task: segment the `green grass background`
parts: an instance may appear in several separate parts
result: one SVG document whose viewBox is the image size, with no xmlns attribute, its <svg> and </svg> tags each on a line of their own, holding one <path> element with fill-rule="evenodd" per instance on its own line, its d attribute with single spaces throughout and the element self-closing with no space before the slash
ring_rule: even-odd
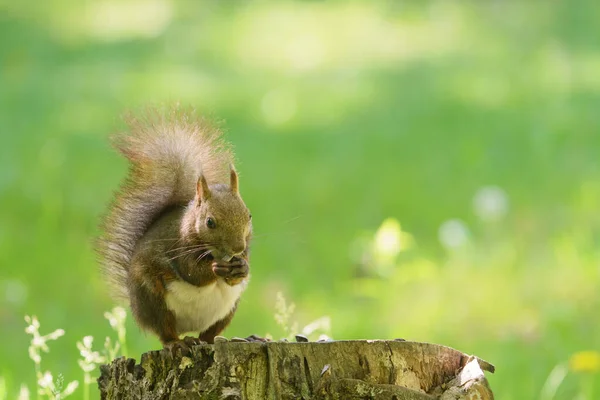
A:
<svg viewBox="0 0 600 400">
<path fill-rule="evenodd" d="M 488 377 L 498 399 L 542 399 L 542 387 L 552 369 L 580 351 L 600 349 L 600 167 L 600 51 L 598 46 L 600 10 L 595 1 L 518 2 L 514 1 L 446 2 L 327 1 L 191 2 L 164 0 L 99 0 L 91 2 L 52 0 L 44 2 L 1 2 L 0 9 L 0 371 L 12 398 L 22 382 L 34 388 L 33 363 L 28 359 L 24 315 L 38 315 L 44 333 L 63 327 L 66 333 L 43 358 L 42 367 L 64 375 L 66 380 L 81 379 L 75 342 L 87 334 L 96 337 L 97 347 L 111 331 L 102 313 L 114 305 L 98 275 L 91 242 L 98 233 L 99 218 L 126 171 L 126 164 L 109 147 L 107 137 L 122 128 L 121 112 L 148 104 L 179 101 L 222 119 L 237 153 L 243 195 L 255 222 L 251 282 L 227 336 L 271 333 L 282 336 L 273 317 L 277 291 L 296 304 L 295 318 L 301 326 L 320 316 L 330 316 L 334 339 L 397 338 L 442 343 L 494 362 L 498 372 Z M 383 269 L 363 257 L 364 244 L 387 218 L 395 218 L 414 243 Z M 510 202 L 507 214 L 493 223 L 478 218 L 473 211 L 473 195 L 490 184 L 502 188 Z M 598 398 L 600 375 L 596 372 L 570 371 L 554 398 Z M 441 224 L 459 218 L 468 230 L 466 244 L 449 250 L 437 238 Z M 127 335 L 130 357 L 160 346 L 157 340 L 139 331 L 129 318 Z"/>
</svg>

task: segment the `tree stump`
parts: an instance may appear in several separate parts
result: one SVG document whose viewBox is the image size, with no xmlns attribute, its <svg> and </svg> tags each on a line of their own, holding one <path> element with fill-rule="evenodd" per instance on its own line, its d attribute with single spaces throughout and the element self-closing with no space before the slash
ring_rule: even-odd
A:
<svg viewBox="0 0 600 400">
<path fill-rule="evenodd" d="M 173 355 L 168 350 L 154 351 L 143 354 L 139 365 L 134 359 L 118 358 L 108 365 L 101 366 L 101 375 L 98 381 L 102 399 L 281 399 L 385 399 L 389 400 L 474 399 L 488 400 L 494 398 L 482 370 L 493 372 L 495 368 L 487 362 L 444 346 L 418 342 L 366 340 L 299 343 L 277 342 L 220 342 L 213 345 L 203 344 L 192 347 L 189 356 Z"/>
</svg>

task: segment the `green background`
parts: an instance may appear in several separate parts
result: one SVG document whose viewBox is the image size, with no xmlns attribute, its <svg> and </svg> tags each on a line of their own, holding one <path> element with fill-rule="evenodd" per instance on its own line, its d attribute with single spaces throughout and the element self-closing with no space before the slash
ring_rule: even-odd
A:
<svg viewBox="0 0 600 400">
<path fill-rule="evenodd" d="M 276 292 L 297 305 L 293 319 L 300 327 L 321 316 L 330 316 L 333 339 L 395 338 L 442 343 L 491 361 L 498 369 L 489 379 L 498 399 L 543 399 L 543 386 L 554 367 L 566 366 L 577 351 L 600 351 L 600 168 L 600 53 L 598 42 L 600 10 L 595 1 L 518 2 L 504 1 L 456 2 L 315 1 L 193 2 L 162 0 L 53 1 L 0 3 L 0 371 L 12 399 L 22 382 L 34 390 L 34 364 L 28 359 L 24 315 L 38 315 L 44 333 L 63 327 L 67 335 L 50 344 L 51 352 L 43 356 L 42 367 L 69 380 L 81 379 L 75 342 L 93 334 L 99 347 L 111 330 L 102 314 L 114 306 L 99 275 L 91 245 L 100 217 L 127 169 L 124 161 L 109 147 L 108 136 L 122 128 L 121 113 L 150 104 L 180 102 L 222 119 L 237 154 L 242 193 L 254 217 L 252 280 L 226 336 L 284 335 L 274 319 Z M 600 394 L 598 367 L 593 358 L 587 372 L 572 364 L 554 398 L 597 398 Z M 374 234 L 388 217 L 401 223 L 401 252 L 383 257 L 374 249 Z M 160 346 L 156 339 L 139 331 L 129 317 L 127 336 L 130 357 Z M 477 192 L 493 204 L 507 200 L 505 212 L 477 215 Z M 441 225 L 456 246 L 439 239 Z"/>
</svg>

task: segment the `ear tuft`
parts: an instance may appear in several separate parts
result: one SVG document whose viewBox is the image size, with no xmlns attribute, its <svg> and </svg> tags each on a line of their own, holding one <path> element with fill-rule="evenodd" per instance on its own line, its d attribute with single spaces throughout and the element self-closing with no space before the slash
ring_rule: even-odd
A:
<svg viewBox="0 0 600 400">
<path fill-rule="evenodd" d="M 204 175 L 200 175 L 200 176 L 197 182 L 196 195 L 198 202 L 199 203 L 207 200 L 211 197 L 211 193 Z"/>
<path fill-rule="evenodd" d="M 230 168 L 230 187 L 232 192 L 237 194 L 239 191 L 238 180 L 238 176 L 236 171 L 233 165 L 231 163 Z"/>
</svg>

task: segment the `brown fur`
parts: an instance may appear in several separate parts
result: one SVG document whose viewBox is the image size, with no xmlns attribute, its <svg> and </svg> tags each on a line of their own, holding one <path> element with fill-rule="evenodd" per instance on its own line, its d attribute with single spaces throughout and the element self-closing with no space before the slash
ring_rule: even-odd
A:
<svg viewBox="0 0 600 400">
<path fill-rule="evenodd" d="M 118 136 L 115 141 L 117 148 L 130 162 L 129 173 L 111 205 L 102 225 L 104 232 L 97 244 L 105 277 L 112 284 L 115 295 L 129 301 L 136 320 L 143 328 L 154 331 L 165 344 L 175 341 L 181 333 L 175 329 L 175 316 L 166 308 L 165 299 L 168 282 L 182 280 L 200 288 L 222 278 L 231 284 L 237 284 L 248 275 L 247 260 L 252 227 L 249 212 L 239 194 L 237 174 L 233 168 L 233 153 L 218 129 L 192 112 L 174 108 L 150 109 L 140 117 L 128 117 L 130 132 Z M 227 324 L 220 321 L 203 333 L 218 334 Z M 241 272 L 233 260 L 245 259 L 245 269 Z M 213 229 L 207 226 L 208 217 L 217 225 Z M 215 264 L 219 266 L 220 276 L 212 272 Z"/>
<path fill-rule="evenodd" d="M 214 343 L 214 338 L 222 332 L 229 324 L 233 318 L 235 312 L 237 308 L 237 303 L 235 306 L 227 316 L 221 320 L 217 322 L 207 330 L 199 335 L 199 339 L 210 344 Z"/>
</svg>

